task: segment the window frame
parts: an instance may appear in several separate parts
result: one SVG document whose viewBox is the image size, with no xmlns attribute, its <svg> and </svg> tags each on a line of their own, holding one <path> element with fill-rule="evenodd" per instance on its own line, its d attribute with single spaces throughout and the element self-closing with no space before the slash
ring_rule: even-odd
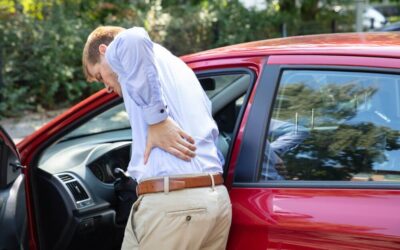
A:
<svg viewBox="0 0 400 250">
<path fill-rule="evenodd" d="M 320 188 L 324 189 L 328 188 L 349 189 L 400 189 L 400 182 L 387 181 L 383 182 L 330 181 L 306 181 L 278 180 L 262 182 L 258 182 L 258 175 L 259 171 L 262 166 L 263 156 L 269 129 L 269 125 L 273 112 L 273 108 L 282 76 L 284 71 L 289 70 L 293 71 L 298 70 L 328 71 L 369 73 L 392 74 L 400 75 L 400 69 L 386 68 L 378 68 L 340 65 L 336 66 L 318 65 L 305 65 L 269 64 L 265 63 L 262 72 L 259 85 L 256 90 L 253 104 L 247 121 L 234 175 L 233 187 L 282 188 Z"/>
</svg>

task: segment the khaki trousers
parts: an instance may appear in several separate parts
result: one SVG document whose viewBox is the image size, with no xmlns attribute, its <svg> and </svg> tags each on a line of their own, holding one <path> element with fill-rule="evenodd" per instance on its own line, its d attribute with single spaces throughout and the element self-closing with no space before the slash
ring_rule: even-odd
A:
<svg viewBox="0 0 400 250">
<path fill-rule="evenodd" d="M 168 250 L 225 249 L 226 247 L 232 217 L 231 204 L 227 190 L 222 184 L 221 186 L 186 189 L 165 193 L 153 193 L 140 196 L 133 206 L 128 221 L 125 231 L 123 243 L 121 249 L 126 250 L 138 249 L 153 250 L 165 249 Z"/>
</svg>

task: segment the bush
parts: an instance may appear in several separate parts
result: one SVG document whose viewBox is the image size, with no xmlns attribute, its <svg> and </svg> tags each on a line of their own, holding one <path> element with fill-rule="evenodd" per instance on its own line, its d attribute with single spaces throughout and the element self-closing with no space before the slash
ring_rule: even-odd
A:
<svg viewBox="0 0 400 250">
<path fill-rule="evenodd" d="M 81 67 L 81 52 L 84 44 L 84 40 L 88 33 L 90 28 L 79 19 L 68 19 L 64 17 L 60 9 L 53 9 L 54 13 L 48 18 L 41 20 L 19 13 L 12 15 L 0 24 L 1 36 L 1 53 L 3 64 L 2 72 L 4 85 L 2 91 L 2 104 L 0 108 L 0 114 L 9 116 L 18 114 L 23 110 L 43 107 L 49 109 L 67 105 L 82 99 L 95 90 L 100 86 L 87 84 L 83 79 Z"/>
</svg>

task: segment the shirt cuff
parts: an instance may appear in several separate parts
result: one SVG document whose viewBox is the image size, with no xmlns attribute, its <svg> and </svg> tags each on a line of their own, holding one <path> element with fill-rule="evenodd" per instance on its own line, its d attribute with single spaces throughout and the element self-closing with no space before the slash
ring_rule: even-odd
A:
<svg viewBox="0 0 400 250">
<path fill-rule="evenodd" d="M 150 125 L 156 124 L 168 118 L 167 106 L 165 105 L 161 102 L 160 102 L 156 104 L 148 107 L 144 107 L 142 108 L 145 122 L 149 125 Z"/>
</svg>

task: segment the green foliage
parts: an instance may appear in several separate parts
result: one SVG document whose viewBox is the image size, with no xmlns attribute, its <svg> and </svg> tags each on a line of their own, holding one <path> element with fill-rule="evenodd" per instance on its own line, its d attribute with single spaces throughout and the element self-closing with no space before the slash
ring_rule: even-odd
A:
<svg viewBox="0 0 400 250">
<path fill-rule="evenodd" d="M 0 114 L 8 116 L 20 115 L 22 110 L 41 108 L 53 108 L 67 105 L 81 100 L 100 87 L 96 85 L 90 85 L 84 81 L 81 66 L 81 52 L 84 44 L 84 40 L 91 28 L 87 26 L 79 19 L 66 19 L 61 8 L 52 8 L 52 13 L 43 20 L 27 15 L 16 13 L 0 23 L 1 37 L 1 54 L 3 62 L 2 68 L 4 87 L 1 92 L 2 96 L 2 103 L 0 107 Z"/>
<path fill-rule="evenodd" d="M 21 111 L 45 108 L 51 109 L 70 105 L 83 99 L 100 88 L 101 84 L 88 84 L 84 79 L 81 68 L 81 53 L 88 34 L 99 25 L 117 25 L 125 27 L 144 26 L 154 41 L 162 44 L 175 54 L 181 55 L 231 44 L 277 37 L 281 37 L 283 23 L 287 28 L 287 35 L 331 32 L 332 20 L 345 20 L 331 9 L 334 1 L 326 1 L 324 6 L 317 5 L 317 1 L 301 1 L 305 7 L 293 7 L 292 0 L 270 1 L 266 10 L 247 9 L 237 0 L 208 1 L 204 0 L 139 0 L 135 1 L 117 0 L 96 1 L 92 0 L 25 0 L 21 1 L 7 0 L 0 0 L 0 51 L 2 66 L 1 70 L 3 82 L 0 86 L 0 117 L 20 115 Z"/>
</svg>

